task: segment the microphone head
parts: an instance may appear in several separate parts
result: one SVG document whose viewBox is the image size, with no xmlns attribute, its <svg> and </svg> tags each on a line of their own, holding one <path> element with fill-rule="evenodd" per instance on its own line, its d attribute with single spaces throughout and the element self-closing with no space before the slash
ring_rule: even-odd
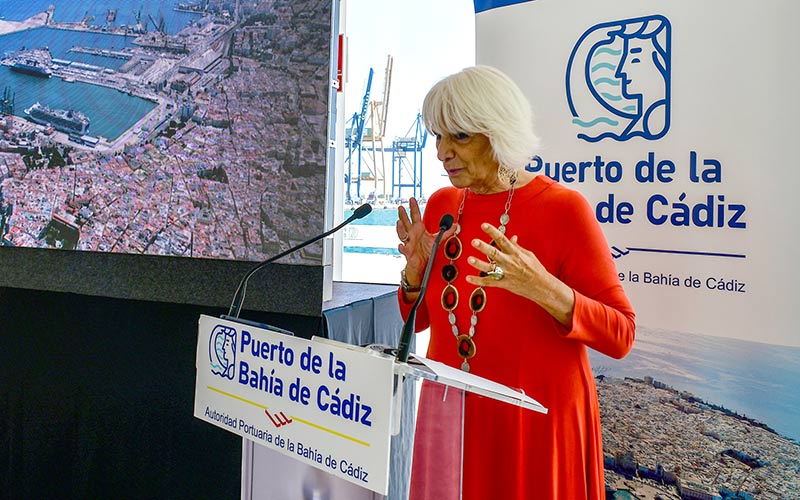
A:
<svg viewBox="0 0 800 500">
<path fill-rule="evenodd" d="M 372 207 L 369 203 L 365 203 L 354 210 L 353 214 L 352 216 L 353 220 L 362 218 L 366 216 L 371 213 Z"/>
<path fill-rule="evenodd" d="M 454 218 L 450 213 L 445 213 L 440 220 L 440 224 L 439 226 L 441 231 L 446 231 L 450 229 L 454 222 Z"/>
</svg>

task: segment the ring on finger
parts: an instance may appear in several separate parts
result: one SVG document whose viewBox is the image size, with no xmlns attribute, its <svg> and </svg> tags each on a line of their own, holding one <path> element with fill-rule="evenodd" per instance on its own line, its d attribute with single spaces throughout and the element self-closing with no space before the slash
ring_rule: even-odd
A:
<svg viewBox="0 0 800 500">
<path fill-rule="evenodd" d="M 504 272 L 502 268 L 495 263 L 492 264 L 492 269 L 486 273 L 488 277 L 498 281 L 504 278 Z"/>
<path fill-rule="evenodd" d="M 401 243 L 405 244 L 409 241 L 410 237 L 409 235 L 404 236 L 406 237 L 401 237 L 399 238 L 401 242 Z"/>
</svg>

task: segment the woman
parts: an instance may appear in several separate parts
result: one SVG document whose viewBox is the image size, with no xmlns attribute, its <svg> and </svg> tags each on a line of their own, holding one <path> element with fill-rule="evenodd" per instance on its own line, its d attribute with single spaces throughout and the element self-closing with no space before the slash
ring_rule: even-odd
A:
<svg viewBox="0 0 800 500">
<path fill-rule="evenodd" d="M 427 261 L 434 258 L 432 278 L 417 316 L 416 331 L 431 327 L 428 357 L 525 392 L 550 410 L 545 415 L 470 394 L 464 397 L 463 499 L 604 499 L 603 460 L 598 402 L 586 346 L 619 359 L 631 349 L 635 332 L 634 313 L 620 283 L 607 243 L 588 203 L 580 194 L 524 169 L 536 150 L 530 105 L 517 86 L 496 68 L 472 67 L 444 79 L 431 88 L 422 106 L 426 128 L 436 136 L 437 151 L 452 185 L 431 195 L 422 218 L 416 200 L 410 200 L 409 211 L 400 206 L 396 229 L 406 261 L 399 292 L 400 309 L 406 316 L 416 298 Z M 440 463 L 444 446 L 435 446 L 436 439 L 424 426 L 417 431 L 412 479 L 412 498 L 438 498 L 450 464 Z M 456 219 L 435 256 L 430 253 L 442 214 L 451 213 Z M 424 387 L 420 403 L 420 422 L 442 397 L 431 396 L 434 386 Z"/>
</svg>

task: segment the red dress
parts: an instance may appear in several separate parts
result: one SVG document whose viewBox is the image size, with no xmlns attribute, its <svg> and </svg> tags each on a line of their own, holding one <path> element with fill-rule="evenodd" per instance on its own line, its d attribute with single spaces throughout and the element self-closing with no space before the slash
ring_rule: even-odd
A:
<svg viewBox="0 0 800 500">
<path fill-rule="evenodd" d="M 618 359 L 628 354 L 635 336 L 635 314 L 622 288 L 606 240 L 589 204 L 580 194 L 540 175 L 514 192 L 506 236 L 518 235 L 518 244 L 534 253 L 549 272 L 574 289 L 575 301 L 572 330 L 568 331 L 534 302 L 501 289 L 486 287 L 486 306 L 478 315 L 475 336 L 476 354 L 470 361 L 472 373 L 521 390 L 549 409 L 546 415 L 467 393 L 465 404 L 463 499 L 533 499 L 600 500 L 604 498 L 603 459 L 598 399 L 586 347 Z M 459 304 L 455 310 L 459 333 L 467 333 L 470 325 L 469 295 L 476 288 L 464 279 L 478 272 L 465 262 L 470 254 L 486 259 L 469 244 L 473 238 L 489 239 L 479 228 L 484 221 L 497 227 L 509 194 L 505 192 L 485 196 L 468 192 L 460 222 L 463 253 L 455 263 L 459 271 L 454 283 L 459 292 Z M 446 484 L 450 459 L 458 460 L 457 422 L 432 422 L 450 433 L 451 445 L 438 443 L 429 426 L 422 425 L 416 433 L 411 499 L 440 500 L 438 490 Z M 424 301 L 417 313 L 416 332 L 431 326 L 431 336 L 427 357 L 455 367 L 461 367 L 456 340 L 440 300 L 445 283 L 440 270 L 449 262 L 441 248 L 434 257 L 431 280 Z M 443 213 L 456 215 L 465 191 L 450 187 L 437 191 L 428 202 L 423 219 L 429 232 L 436 233 Z M 419 421 L 424 423 L 431 408 L 432 391 L 430 387 L 422 389 Z M 399 301 L 404 318 L 411 309 L 400 294 Z"/>
</svg>

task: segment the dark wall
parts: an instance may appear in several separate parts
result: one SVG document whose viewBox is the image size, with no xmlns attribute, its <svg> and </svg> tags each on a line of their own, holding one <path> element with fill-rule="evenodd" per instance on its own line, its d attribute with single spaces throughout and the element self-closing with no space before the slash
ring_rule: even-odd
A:
<svg viewBox="0 0 800 500">
<path fill-rule="evenodd" d="M 0 287 L 32 289 L 135 300 L 142 300 L 219 307 L 228 307 L 240 279 L 254 266 L 254 262 L 238 260 L 225 260 L 128 254 L 12 247 L 0 245 Z M 324 271 L 322 266 L 276 264 L 252 277 L 249 284 L 245 306 L 260 311 L 274 311 L 296 315 L 317 316 L 321 314 Z"/>
<path fill-rule="evenodd" d="M 240 494 L 241 438 L 193 418 L 197 321 L 199 314 L 220 315 L 227 310 L 188 305 L 128 300 L 0 287 L 0 440 L 0 498 L 16 499 L 25 498 L 238 498 Z M 321 317 L 246 312 L 242 316 L 291 330 L 306 338 L 321 331 Z"/>
</svg>

